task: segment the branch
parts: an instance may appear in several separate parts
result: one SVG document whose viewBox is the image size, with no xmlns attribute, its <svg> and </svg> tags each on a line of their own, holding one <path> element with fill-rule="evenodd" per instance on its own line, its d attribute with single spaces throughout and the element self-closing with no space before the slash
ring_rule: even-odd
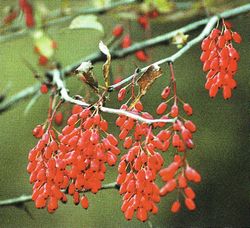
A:
<svg viewBox="0 0 250 228">
<path fill-rule="evenodd" d="M 90 106 L 91 105 L 87 103 L 80 100 L 75 99 L 69 96 L 67 88 L 65 87 L 63 82 L 61 78 L 61 75 L 59 70 L 56 69 L 52 71 L 53 83 L 57 88 L 60 92 L 59 92 L 61 99 L 70 103 L 82 106 L 86 108 Z M 138 121 L 143 122 L 148 124 L 157 123 L 172 123 L 176 121 L 176 118 L 172 119 L 147 119 L 140 116 L 131 112 L 119 109 L 110 108 L 101 106 L 101 107 L 98 108 L 103 112 L 120 115 L 123 115 Z"/>
<path fill-rule="evenodd" d="M 122 58 L 138 50 L 153 46 L 169 40 L 175 36 L 179 32 L 186 33 L 195 30 L 201 26 L 207 24 L 210 19 L 209 18 L 203 19 L 192 23 L 178 29 L 156 37 L 140 42 L 135 43 L 130 47 L 125 49 L 111 50 L 110 52 L 113 59 L 117 59 Z M 96 52 L 91 54 L 84 58 L 72 64 L 67 66 L 62 70 L 62 74 L 66 76 L 71 74 L 81 63 L 88 60 L 94 63 L 104 60 L 104 56 L 100 52 Z M 218 17 L 228 18 L 244 13 L 248 12 L 250 9 L 250 4 L 247 4 L 240 7 L 235 8 L 224 12 L 218 15 Z M 202 38 L 197 39 L 197 40 L 190 42 L 174 55 L 163 60 L 165 62 L 172 61 L 177 59 L 194 45 L 202 39 Z M 11 105 L 15 104 L 15 94 L 11 100 L 6 100 L 4 105 L 8 108 L 3 108 L 3 103 L 0 107 L 0 113 L 7 110 Z M 110 91 L 111 91 L 123 84 L 131 80 L 135 75 L 135 74 L 110 87 Z M 22 98 L 26 98 L 28 96 L 33 95 L 27 92 L 26 96 L 23 94 Z M 28 87 L 19 93 L 23 93 L 27 90 L 27 91 L 32 87 Z M 148 67 L 141 69 L 145 71 Z M 18 95 L 16 101 L 19 101 Z M 157 64 L 161 63 L 161 59 Z"/>
<path fill-rule="evenodd" d="M 0 201 L 0 207 L 9 206 L 15 206 L 28 202 L 32 201 L 32 196 L 30 195 L 24 195 L 14 198 L 4 200 Z M 111 189 L 119 189 L 119 185 L 116 184 L 116 182 L 112 182 L 110 183 L 104 184 L 101 188 L 100 190 Z M 83 192 L 88 192 L 91 190 L 86 190 Z"/>
<path fill-rule="evenodd" d="M 28 87 L 24 89 L 18 93 L 14 95 L 8 99 L 4 100 L 1 104 L 0 102 L 0 114 L 5 111 L 12 107 L 11 106 L 25 98 L 26 98 L 33 95 L 39 90 L 40 84 L 41 83 L 37 83 L 32 86 Z"/>
<path fill-rule="evenodd" d="M 196 44 L 202 41 L 211 31 L 220 17 L 225 18 L 231 17 L 236 15 L 250 11 L 250 4 L 246 4 L 246 5 L 233 9 L 224 12 L 216 16 L 193 23 L 182 28 L 182 33 L 184 29 L 185 31 L 189 30 L 189 31 L 204 23 L 208 24 L 206 26 L 200 34 L 200 35 L 195 38 L 187 43 L 184 47 L 174 54 L 169 57 L 160 60 L 152 64 L 160 65 L 167 62 L 173 62 L 183 55 L 186 52 L 192 47 Z M 141 73 L 145 72 L 149 67 L 150 66 L 145 66 L 147 67 L 142 68 L 139 73 L 135 73 L 121 81 L 121 82 L 117 83 L 114 85 L 110 86 L 109 91 L 113 91 L 116 88 L 130 81 L 134 78 L 138 77 Z M 169 36 L 175 34 L 177 30 L 170 33 L 169 34 L 171 35 L 165 34 L 166 38 L 170 39 Z M 180 28 L 179 31 L 181 30 Z"/>
<path fill-rule="evenodd" d="M 117 7 L 125 5 L 132 4 L 137 2 L 137 0 L 120 0 L 122 1 L 112 2 L 104 6 L 105 7 L 93 8 L 94 7 L 90 8 L 83 7 L 72 9 L 71 13 L 73 14 L 69 15 L 64 15 L 63 17 L 59 17 L 63 14 L 62 10 L 55 10 L 51 12 L 50 13 L 47 18 L 57 18 L 55 19 L 50 21 L 45 24 L 45 27 L 47 27 L 67 22 L 77 16 L 81 14 L 102 14 L 107 12 Z M 19 29 L 23 29 L 13 33 L 0 36 L 0 43 L 3 42 L 9 41 L 18 38 L 20 38 L 26 35 L 31 31 L 34 29 L 20 28 Z M 15 29 L 18 29 L 16 26 Z"/>
</svg>

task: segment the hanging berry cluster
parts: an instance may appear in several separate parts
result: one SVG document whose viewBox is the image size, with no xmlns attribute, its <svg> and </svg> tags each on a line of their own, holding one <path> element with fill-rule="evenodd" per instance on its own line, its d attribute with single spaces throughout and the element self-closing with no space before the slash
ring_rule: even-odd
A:
<svg viewBox="0 0 250 228">
<path fill-rule="evenodd" d="M 215 97 L 219 89 L 223 89 L 223 95 L 224 99 L 229 99 L 232 95 L 232 89 L 236 88 L 237 84 L 234 78 L 238 68 L 238 62 L 240 58 L 239 54 L 233 45 L 233 41 L 237 43 L 241 43 L 241 36 L 236 32 L 232 32 L 232 27 L 230 23 L 223 20 L 222 26 L 221 30 L 217 28 L 213 29 L 209 36 L 205 38 L 202 42 L 201 47 L 203 51 L 200 59 L 203 63 L 203 71 L 208 72 L 206 76 L 206 82 L 205 87 L 209 92 L 209 97 Z"/>
<path fill-rule="evenodd" d="M 118 140 L 111 134 L 107 134 L 108 126 L 107 121 L 103 119 L 97 110 L 93 112 L 89 109 L 84 109 L 79 106 L 74 106 L 74 111 L 67 121 L 67 125 L 62 129 L 61 133 L 56 133 L 51 127 L 53 117 L 48 119 L 48 126 L 45 132 L 45 125 L 39 125 L 33 130 L 33 134 L 36 138 L 40 138 L 37 144 L 29 153 L 29 162 L 27 170 L 30 174 L 30 183 L 34 184 L 32 198 L 35 202 L 36 208 L 42 208 L 47 207 L 49 212 L 54 212 L 58 207 L 58 201 L 67 202 L 66 192 L 71 195 L 76 206 L 80 201 L 83 208 L 88 208 L 88 200 L 84 192 L 89 191 L 96 194 L 102 186 L 102 181 L 105 179 L 106 165 L 114 166 L 117 160 L 117 156 L 120 152 L 118 146 Z"/>
<path fill-rule="evenodd" d="M 140 123 L 131 118 L 128 118 L 124 116 L 119 116 L 115 123 L 120 129 L 119 139 L 123 141 L 123 147 L 129 152 L 122 156 L 118 169 L 119 174 L 117 178 L 117 182 L 120 186 L 119 194 L 123 195 L 123 203 L 121 208 L 127 220 L 131 220 L 136 211 L 136 217 L 141 221 L 146 221 L 148 217 L 148 213 L 151 212 L 155 215 L 158 211 L 158 207 L 155 205 L 160 202 L 159 188 L 155 182 L 157 175 L 163 164 L 164 160 L 162 156 L 157 151 L 157 143 L 149 125 L 144 123 Z M 154 119 L 149 113 L 145 112 L 141 113 L 143 109 L 141 102 L 138 102 L 131 111 L 136 114 L 148 119 Z M 120 108 L 128 110 L 128 106 L 124 105 Z"/>
<path fill-rule="evenodd" d="M 139 13 L 137 21 L 140 26 L 146 31 L 150 29 L 150 19 L 153 19 L 158 17 L 159 16 L 159 12 L 155 9 L 154 9 L 146 13 L 140 14 Z M 139 61 L 143 62 L 147 62 L 150 58 L 150 56 L 143 50 L 139 50 L 135 52 L 135 56 Z M 131 38 L 130 33 L 127 33 L 122 39 L 120 44 L 121 48 L 126 48 L 130 47 L 132 43 L 132 39 Z M 112 33 L 113 37 L 117 38 L 121 37 L 124 31 L 124 29 L 122 25 L 118 24 L 113 28 Z"/>
<path fill-rule="evenodd" d="M 177 189 L 177 199 L 172 205 L 171 210 L 174 214 L 179 211 L 181 206 L 180 201 L 180 193 L 183 193 L 185 205 L 189 210 L 193 210 L 197 207 L 194 202 L 195 194 L 191 187 L 188 187 L 188 181 L 198 183 L 201 181 L 201 177 L 199 173 L 194 169 L 190 167 L 187 161 L 187 154 L 189 150 L 194 148 L 194 144 L 192 138 L 192 134 L 196 131 L 196 127 L 194 123 L 190 120 L 186 119 L 182 116 L 178 106 L 181 102 L 183 111 L 186 115 L 191 116 L 193 113 L 192 107 L 187 103 L 183 102 L 177 95 L 177 91 L 175 77 L 172 63 L 170 63 L 171 76 L 171 80 L 170 85 L 164 88 L 161 94 L 161 96 L 164 101 L 159 104 L 156 110 L 157 115 L 162 115 L 161 119 L 162 118 L 168 118 L 170 117 L 177 118 L 176 122 L 165 130 L 160 131 L 157 136 L 158 139 L 165 143 L 165 151 L 171 145 L 176 149 L 176 153 L 174 157 L 173 162 L 168 166 L 160 170 L 159 174 L 164 182 L 166 182 L 164 186 L 160 190 L 160 196 L 164 196 L 173 191 Z M 172 100 L 173 102 L 169 111 L 167 111 L 169 104 Z M 163 127 L 163 124 L 158 123 L 158 127 Z M 173 95 L 171 98 L 170 95 L 173 89 Z"/>
<path fill-rule="evenodd" d="M 119 193 L 124 197 L 121 209 L 127 220 L 131 220 L 136 213 L 137 219 L 143 222 L 147 220 L 150 213 L 155 214 L 159 211 L 157 205 L 162 197 L 176 189 L 184 193 L 185 203 L 189 210 L 194 210 L 196 206 L 194 202 L 195 193 L 188 185 L 188 181 L 200 182 L 201 178 L 199 173 L 189 166 L 186 154 L 188 149 L 193 149 L 192 133 L 196 132 L 196 126 L 189 120 L 185 120 L 179 113 L 178 104 L 183 101 L 176 95 L 176 85 L 172 63 L 170 63 L 171 75 L 171 84 L 164 89 L 161 95 L 164 102 L 157 107 L 156 112 L 164 120 L 174 118 L 173 125 L 158 131 L 166 126 L 166 122 L 153 121 L 152 125 L 145 121 L 141 122 L 138 118 L 134 118 L 129 114 L 151 121 L 155 119 L 150 113 L 143 111 L 144 108 L 140 100 L 145 94 L 155 80 L 162 75 L 162 69 L 157 65 L 151 65 L 135 82 L 135 78 L 118 92 L 118 100 L 122 101 L 127 95 L 127 87 L 131 88 L 131 95 L 128 101 L 119 108 L 130 115 L 119 115 L 115 123 L 120 129 L 120 133 L 117 138 L 112 134 L 108 133 L 108 122 L 102 117 L 101 112 L 105 99 L 105 94 L 109 89 L 109 78 L 107 73 L 111 62 L 109 51 L 101 41 L 98 48 L 107 56 L 107 60 L 103 66 L 105 70 L 103 72 L 106 88 L 104 92 L 100 93 L 98 85 L 94 80 L 91 63 L 83 62 L 77 69 L 80 75 L 85 78 L 84 82 L 93 87 L 99 98 L 95 104 L 85 108 L 75 105 L 65 127 L 59 132 L 52 127 L 53 121 L 57 122 L 56 117 L 58 113 L 58 109 L 62 103 L 61 99 L 56 106 L 55 85 L 50 85 L 46 91 L 51 90 L 50 105 L 47 121 L 41 125 L 37 125 L 33 132 L 34 137 L 39 139 L 38 143 L 29 153 L 27 170 L 30 174 L 30 181 L 33 185 L 33 191 L 32 198 L 37 208 L 46 208 L 52 214 L 58 207 L 58 202 L 67 202 L 67 195 L 71 195 L 75 204 L 81 204 L 84 209 L 88 208 L 89 204 L 86 192 L 97 193 L 102 187 L 102 182 L 105 178 L 106 164 L 113 167 L 117 161 L 117 157 L 121 152 L 118 146 L 119 141 L 123 142 L 123 153 L 118 166 L 118 175 L 116 183 L 119 187 Z M 161 153 L 168 150 L 171 143 L 176 150 L 173 162 L 167 167 L 163 167 L 164 159 Z M 179 195 L 170 210 L 177 212 L 180 208 Z M 187 115 L 192 115 L 192 107 L 184 102 L 183 108 Z M 159 187 L 155 180 L 159 175 L 165 183 L 163 187 Z M 165 115 L 167 104 L 174 99 L 171 111 Z M 168 98 L 173 90 L 173 97 Z"/>
<path fill-rule="evenodd" d="M 184 103 L 177 95 L 176 88 L 176 83 L 172 63 L 170 63 L 171 75 L 171 81 L 169 85 L 163 89 L 161 96 L 164 101 L 160 103 L 156 109 L 156 112 L 162 119 L 177 118 L 173 125 L 154 134 L 153 129 L 164 128 L 166 124 L 158 122 L 150 126 L 147 124 L 139 122 L 125 116 L 119 116 L 115 123 L 120 129 L 119 139 L 124 141 L 123 146 L 129 152 L 122 156 L 118 169 L 119 174 L 117 178 L 117 182 L 120 186 L 120 192 L 123 196 L 123 203 L 121 209 L 124 213 L 126 219 L 131 220 L 136 211 L 136 218 L 142 221 L 148 220 L 148 212 L 157 213 L 158 209 L 156 205 L 160 201 L 160 197 L 166 196 L 169 193 L 177 189 L 177 198 L 170 210 L 175 213 L 179 211 L 181 206 L 180 201 L 180 193 L 183 193 L 185 205 L 190 210 L 194 210 L 196 207 L 194 200 L 195 194 L 192 188 L 188 186 L 188 181 L 198 183 L 201 181 L 201 176 L 196 170 L 190 167 L 187 161 L 187 152 L 195 146 L 192 140 L 192 135 L 196 130 L 196 126 L 192 121 L 184 119 L 180 114 L 178 105 L 182 102 L 184 114 L 191 116 L 193 112 L 192 108 L 188 103 Z M 133 106 L 122 105 L 121 109 L 129 110 L 147 119 L 153 119 L 153 116 L 146 112 L 143 112 L 143 104 L 138 100 Z M 159 152 L 166 152 L 169 148 L 171 144 L 176 151 L 173 162 L 167 168 L 162 168 L 164 160 Z M 121 88 L 118 94 L 118 100 L 121 101 L 125 99 L 127 92 L 127 86 Z M 163 187 L 159 188 L 155 181 L 158 173 L 165 183 Z M 174 101 L 169 112 L 167 112 L 170 101 Z M 131 84 L 132 98 L 134 94 L 133 89 L 133 84 Z M 170 96 L 173 91 L 173 97 Z"/>
</svg>

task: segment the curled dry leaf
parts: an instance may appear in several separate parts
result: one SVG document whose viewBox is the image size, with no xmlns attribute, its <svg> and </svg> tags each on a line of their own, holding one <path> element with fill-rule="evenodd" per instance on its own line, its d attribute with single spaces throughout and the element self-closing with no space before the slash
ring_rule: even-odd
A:
<svg viewBox="0 0 250 228">
<path fill-rule="evenodd" d="M 151 86 L 156 79 L 162 75 L 162 71 L 160 67 L 159 66 L 154 64 L 154 65 L 149 66 L 147 70 L 142 74 L 136 82 L 136 83 L 139 87 L 139 93 L 132 103 L 131 102 L 130 109 L 135 106 L 135 104 L 139 101 L 141 97 L 145 95 L 150 86 Z"/>
<path fill-rule="evenodd" d="M 140 93 L 141 95 L 145 95 L 147 91 L 147 90 L 153 83 L 156 79 L 162 75 L 162 71 L 160 67 L 157 65 L 151 65 L 146 71 L 146 72 L 142 74 L 140 78 L 137 81 L 138 86 L 139 84 L 140 89 Z"/>
<path fill-rule="evenodd" d="M 100 51 L 104 54 L 106 55 L 107 59 L 103 66 L 102 71 L 103 69 L 103 74 L 106 88 L 110 87 L 109 86 L 109 77 L 110 71 L 111 59 L 111 55 L 109 50 L 107 46 L 101 41 L 100 40 L 99 47 Z"/>
<path fill-rule="evenodd" d="M 90 61 L 86 62 L 82 62 L 80 66 L 74 72 L 78 74 L 80 79 L 85 83 L 89 85 L 94 91 L 98 93 L 98 83 L 95 79 L 93 73 L 93 66 L 91 62 Z"/>
</svg>

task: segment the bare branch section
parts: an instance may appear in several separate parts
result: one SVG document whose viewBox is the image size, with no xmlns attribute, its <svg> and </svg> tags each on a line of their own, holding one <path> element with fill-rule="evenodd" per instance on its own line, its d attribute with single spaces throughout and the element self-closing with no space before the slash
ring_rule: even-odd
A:
<svg viewBox="0 0 250 228">
<path fill-rule="evenodd" d="M 164 35 L 166 40 L 170 39 L 174 36 L 179 32 L 183 32 L 184 33 L 188 31 L 193 30 L 198 27 L 204 23 L 206 26 L 200 34 L 200 35 L 195 38 L 187 43 L 184 47 L 177 52 L 171 56 L 160 60 L 152 64 L 160 65 L 167 62 L 173 62 L 180 57 L 192 47 L 196 44 L 200 42 L 209 34 L 216 24 L 220 17 L 225 18 L 232 17 L 250 11 L 250 4 L 246 4 L 246 5 L 233 9 L 226 11 L 222 13 L 217 16 L 214 16 L 210 18 L 195 22 L 180 29 L 169 33 Z M 134 73 L 134 74 L 126 78 L 120 82 L 114 85 L 110 86 L 110 91 L 114 90 L 115 88 L 119 87 L 140 75 L 138 73 Z M 148 68 L 150 66 L 145 66 L 147 67 L 142 68 L 140 72 L 140 73 L 145 72 Z M 152 42 L 152 38 L 149 44 L 149 46 Z M 160 42 L 164 40 L 159 38 Z M 160 37 L 155 37 L 158 38 Z"/>
<path fill-rule="evenodd" d="M 0 114 L 5 111 L 7 110 L 13 105 L 27 97 L 32 96 L 39 91 L 40 83 L 37 83 L 32 86 L 28 87 L 24 89 L 18 93 L 14 95 L 8 99 L 7 99 L 1 103 L 0 104 Z"/>
<path fill-rule="evenodd" d="M 65 23 L 71 20 L 76 16 L 82 14 L 102 14 L 107 12 L 120 6 L 122 6 L 135 3 L 138 1 L 136 0 L 120 0 L 122 1 L 112 2 L 104 6 L 105 7 L 94 8 L 90 8 L 82 7 L 74 9 L 71 10 L 71 15 L 65 15 L 63 14 L 65 13 L 60 10 L 55 10 L 51 12 L 48 16 L 48 18 L 54 18 L 56 19 L 50 21 L 45 24 L 45 27 L 53 26 L 59 24 Z M 19 30 L 19 31 L 12 33 L 0 36 L 0 43 L 3 42 L 9 41 L 18 38 L 20 38 L 28 34 L 32 29 L 23 28 L 19 28 Z M 17 27 L 16 27 L 12 29 L 18 29 Z"/>
<path fill-rule="evenodd" d="M 32 200 L 32 196 L 30 195 L 24 195 L 14 198 L 4 200 L 0 201 L 0 207 L 9 206 L 13 206 L 23 204 L 27 202 L 33 201 Z M 101 188 L 101 190 L 110 189 L 119 189 L 119 186 L 115 183 L 117 182 L 112 182 L 110 183 L 104 184 Z M 85 190 L 87 191 L 83 191 L 85 192 L 89 192 L 91 190 Z"/>
<path fill-rule="evenodd" d="M 213 18 L 208 18 L 194 22 L 176 30 L 167 33 L 144 41 L 133 44 L 131 47 L 125 49 L 111 50 L 110 52 L 113 59 L 123 58 L 125 56 L 135 52 L 135 51 L 159 44 L 163 42 L 167 41 L 174 37 L 178 32 L 186 33 L 197 29 L 201 26 L 206 24 L 215 17 L 211 17 Z M 103 55 L 99 52 L 95 52 L 80 60 L 75 63 L 65 67 L 62 71 L 62 74 L 66 76 L 71 74 L 82 62 L 86 61 L 90 61 L 94 63 L 105 60 Z M 179 51 L 175 54 L 170 57 L 160 60 L 156 63 L 161 64 L 170 61 L 174 61 L 178 58 L 198 42 L 209 33 L 213 27 L 209 23 L 205 34 L 205 31 L 203 34 L 191 41 Z M 239 15 L 250 11 L 250 4 L 247 4 L 240 7 L 228 10 L 218 15 L 217 21 L 219 17 L 227 18 Z M 5 104 L 6 108 L 3 109 L 3 103 L 0 107 L 0 113 L 7 110 L 7 109 L 20 100 L 19 98 L 15 99 L 15 95 L 10 99 L 6 99 Z M 137 75 L 133 74 L 122 81 L 114 85 L 110 86 L 110 91 L 111 91 L 123 84 L 128 82 Z M 28 93 L 26 94 L 24 93 L 21 99 L 25 98 L 33 94 Z M 28 87 L 19 93 L 22 93 L 32 87 Z M 146 71 L 147 67 L 141 69 Z"/>
</svg>

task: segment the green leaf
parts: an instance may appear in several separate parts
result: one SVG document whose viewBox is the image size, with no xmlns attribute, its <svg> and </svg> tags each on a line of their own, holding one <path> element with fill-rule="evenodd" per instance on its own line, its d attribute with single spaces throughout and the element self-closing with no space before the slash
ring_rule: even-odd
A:
<svg viewBox="0 0 250 228">
<path fill-rule="evenodd" d="M 101 32 L 104 33 L 104 31 L 103 27 L 101 23 L 97 21 L 97 17 L 94 15 L 82 15 L 73 19 L 69 27 L 69 29 L 93 29 Z"/>
</svg>

